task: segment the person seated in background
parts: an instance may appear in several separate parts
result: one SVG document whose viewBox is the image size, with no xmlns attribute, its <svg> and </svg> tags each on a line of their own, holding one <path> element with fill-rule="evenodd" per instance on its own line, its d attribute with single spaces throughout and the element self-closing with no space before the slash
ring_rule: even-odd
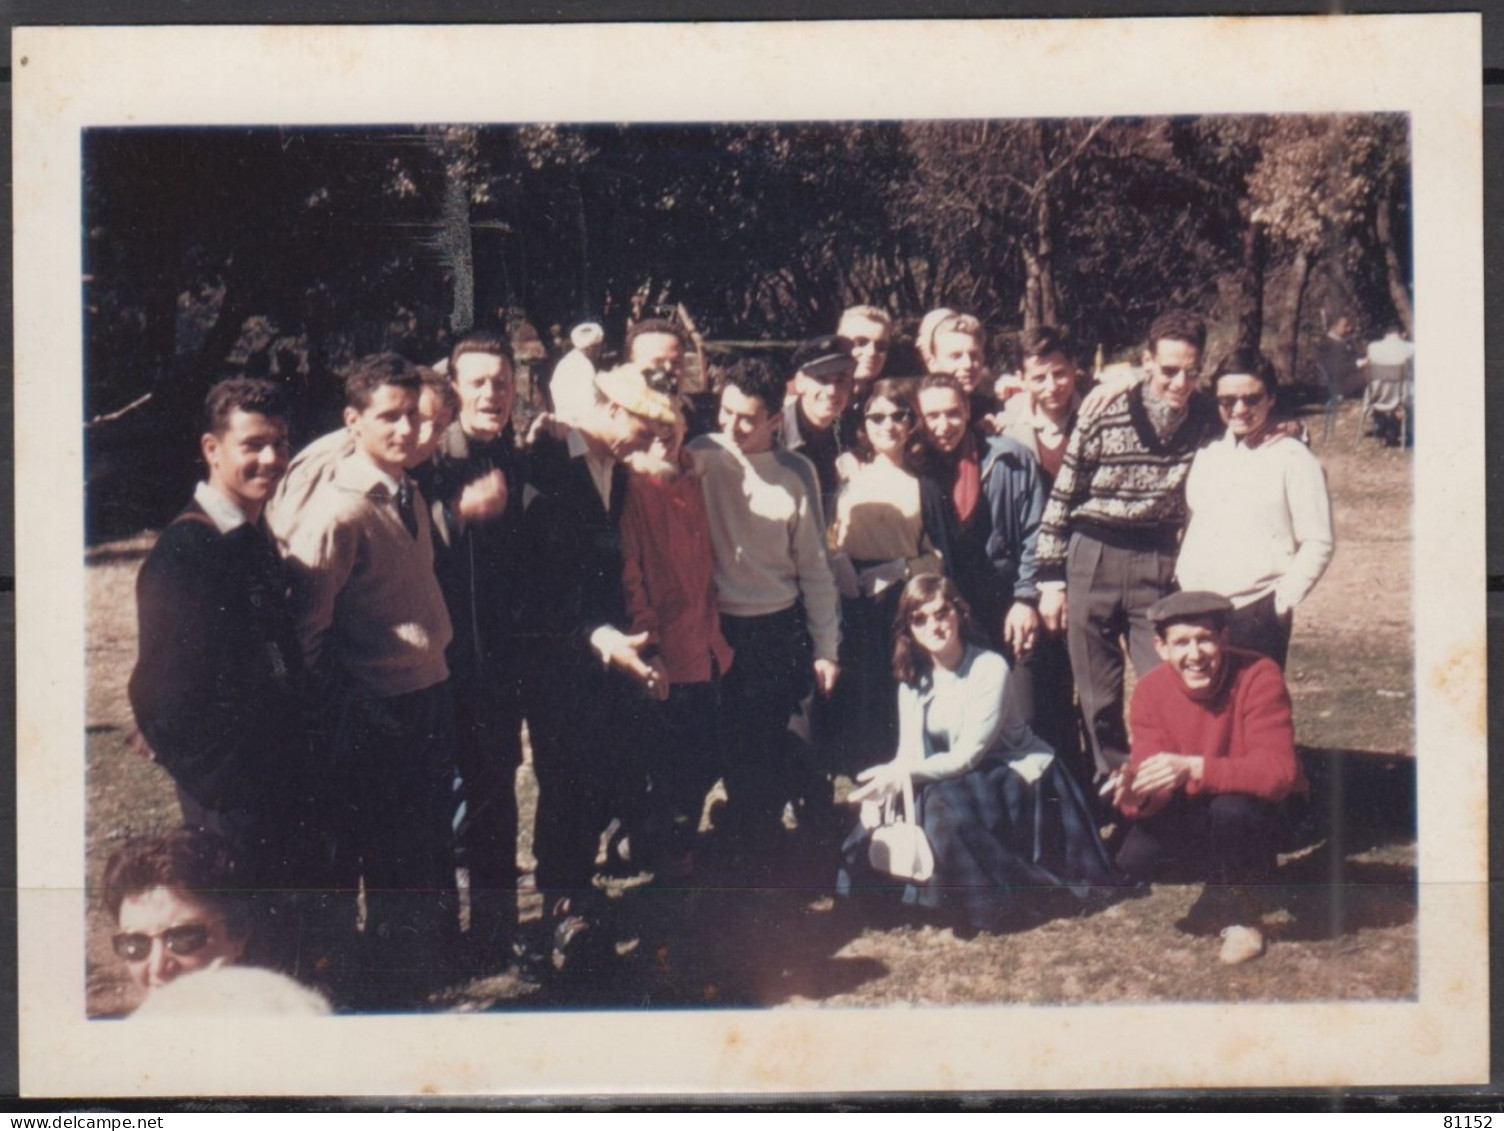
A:
<svg viewBox="0 0 1504 1131">
<path fill-rule="evenodd" d="M 1389 325 L 1382 339 L 1368 344 L 1366 357 L 1368 389 L 1364 407 L 1371 412 L 1378 436 L 1387 444 L 1392 446 L 1409 441 L 1413 434 L 1414 345 L 1407 340 L 1404 329 L 1398 325 Z"/>
<path fill-rule="evenodd" d="M 888 884 L 871 866 L 869 848 L 879 805 L 913 787 L 918 813 L 909 815 L 923 830 L 934 856 L 933 876 L 906 889 L 904 901 L 939 910 L 947 899 L 959 901 L 956 927 L 966 933 L 1007 929 L 1048 911 L 1047 896 L 1063 889 L 1080 898 L 1090 889 L 1123 885 L 1097 832 L 1086 799 L 1069 773 L 1061 772 L 1050 748 L 1029 729 L 1014 698 L 1008 665 L 1001 655 L 978 642 L 965 601 L 951 581 L 936 574 L 920 574 L 906 584 L 899 603 L 892 666 L 898 684 L 899 735 L 893 760 L 861 771 L 848 801 L 864 804 L 863 819 L 842 847 L 844 863 L 837 881 L 837 894 L 850 895 L 864 887 Z"/>
<path fill-rule="evenodd" d="M 1278 666 L 1267 657 L 1227 647 L 1227 624 L 1234 607 L 1225 597 L 1205 591 L 1183 591 L 1157 601 L 1148 612 L 1161 662 L 1136 685 L 1131 704 L 1132 751 L 1128 763 L 1109 778 L 1104 790 L 1131 825 L 1116 855 L 1116 866 L 1134 880 L 1150 880 L 1164 856 L 1197 862 L 1206 884 L 1201 897 L 1177 926 L 1189 933 L 1221 935 L 1220 961 L 1236 965 L 1264 953 L 1261 887 L 1273 881 L 1280 804 L 1289 793 L 1304 789 L 1304 777 L 1296 757 L 1289 692 Z"/>
<path fill-rule="evenodd" d="M 1346 314 L 1340 314 L 1334 319 L 1318 346 L 1318 363 L 1326 381 L 1329 401 L 1338 401 L 1361 394 L 1365 380 L 1363 371 L 1368 365 L 1367 357 L 1359 358 L 1352 340 L 1352 321 Z"/>
<path fill-rule="evenodd" d="M 251 910 L 229 842 L 219 835 L 199 829 L 181 828 L 170 833 L 133 838 L 111 855 L 103 873 L 103 904 L 117 927 L 110 941 L 115 954 L 123 960 L 134 985 L 150 993 L 187 973 L 241 960 L 253 933 Z"/>
</svg>

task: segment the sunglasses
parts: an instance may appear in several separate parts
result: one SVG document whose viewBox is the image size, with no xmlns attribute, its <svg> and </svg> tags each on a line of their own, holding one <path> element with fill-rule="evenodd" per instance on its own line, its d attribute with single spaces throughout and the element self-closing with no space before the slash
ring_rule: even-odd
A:
<svg viewBox="0 0 1504 1131">
<path fill-rule="evenodd" d="M 937 621 L 944 619 L 948 619 L 954 615 L 955 609 L 953 605 L 944 604 L 933 613 L 922 610 L 917 610 L 910 615 L 909 623 L 912 628 L 925 628 L 932 620 Z"/>
<path fill-rule="evenodd" d="M 117 956 L 128 961 L 142 961 L 149 957 L 155 939 L 160 938 L 166 951 L 176 957 L 187 957 L 199 952 L 208 944 L 210 932 L 208 925 L 201 923 L 189 923 L 169 928 L 159 934 L 131 933 L 117 933 L 112 938 L 112 947 Z"/>
<path fill-rule="evenodd" d="M 663 368 L 653 368 L 644 371 L 644 379 L 649 388 L 655 392 L 671 396 L 677 396 L 679 391 L 677 376 L 671 371 Z"/>
<path fill-rule="evenodd" d="M 1219 408 L 1224 411 L 1231 411 L 1241 404 L 1251 409 L 1259 406 L 1268 398 L 1264 392 L 1258 392 L 1244 395 L 1216 396 L 1216 402 Z"/>
<path fill-rule="evenodd" d="M 898 410 L 890 412 L 872 412 L 865 414 L 864 418 L 868 423 L 884 424 L 890 422 L 901 424 L 909 424 L 912 420 L 912 414 L 906 410 Z"/>
<path fill-rule="evenodd" d="M 1156 364 L 1159 373 L 1167 380 L 1173 380 L 1183 374 L 1193 381 L 1200 377 L 1202 370 L 1198 367 L 1165 366 Z"/>
<path fill-rule="evenodd" d="M 851 340 L 854 347 L 859 348 L 870 346 L 878 353 L 885 353 L 889 352 L 890 344 L 887 340 L 856 337 Z"/>
</svg>

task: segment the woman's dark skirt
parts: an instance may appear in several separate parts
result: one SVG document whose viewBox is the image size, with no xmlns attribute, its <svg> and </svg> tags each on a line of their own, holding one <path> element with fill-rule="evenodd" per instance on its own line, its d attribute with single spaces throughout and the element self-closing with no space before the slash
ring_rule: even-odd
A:
<svg viewBox="0 0 1504 1131">
<path fill-rule="evenodd" d="M 1029 782 L 1006 761 L 990 761 L 965 774 L 924 786 L 918 795 L 919 818 L 936 857 L 935 875 L 924 884 L 906 884 L 873 870 L 867 862 L 871 831 L 858 825 L 842 846 L 843 864 L 836 883 L 840 895 L 873 888 L 903 887 L 903 902 L 927 908 L 953 910 L 973 931 L 996 931 L 1049 913 L 1066 894 L 1083 901 L 1104 889 L 1119 888 L 1129 883 L 1114 867 L 1095 826 L 1089 805 L 1073 777 L 1056 757 L 1035 782 Z"/>
</svg>

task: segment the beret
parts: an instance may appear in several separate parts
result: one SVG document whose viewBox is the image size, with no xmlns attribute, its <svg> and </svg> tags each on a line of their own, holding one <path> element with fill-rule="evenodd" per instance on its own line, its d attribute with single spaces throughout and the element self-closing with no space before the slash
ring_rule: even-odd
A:
<svg viewBox="0 0 1504 1131">
<path fill-rule="evenodd" d="M 1233 612 L 1234 606 L 1226 597 L 1207 591 L 1180 591 L 1157 600 L 1148 610 L 1148 619 L 1157 627 L 1176 621 L 1212 616 L 1224 618 Z"/>
</svg>

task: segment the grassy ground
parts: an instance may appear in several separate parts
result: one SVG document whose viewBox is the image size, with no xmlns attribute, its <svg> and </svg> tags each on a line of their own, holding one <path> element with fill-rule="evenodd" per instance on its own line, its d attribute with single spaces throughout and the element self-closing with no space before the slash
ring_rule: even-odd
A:
<svg viewBox="0 0 1504 1131">
<path fill-rule="evenodd" d="M 848 1006 L 918 1004 L 1390 999 L 1412 997 L 1416 989 L 1413 705 L 1410 572 L 1410 453 L 1365 441 L 1355 449 L 1356 406 L 1349 405 L 1330 444 L 1315 446 L 1327 469 L 1336 514 L 1338 552 L 1328 573 L 1298 613 L 1289 669 L 1299 741 L 1314 787 L 1311 809 L 1288 841 L 1266 923 L 1272 942 L 1265 958 L 1233 969 L 1216 962 L 1216 941 L 1184 935 L 1173 926 L 1199 894 L 1196 885 L 1168 883 L 1087 916 L 1064 917 L 1006 934 L 961 941 L 947 926 L 908 919 L 892 906 L 831 906 L 822 889 L 824 866 L 809 862 L 809 887 L 769 891 L 741 886 L 736 876 L 708 865 L 695 889 L 667 892 L 620 883 L 611 886 L 622 959 L 618 978 L 587 1001 L 616 1006 Z M 93 548 L 89 553 L 88 860 L 92 884 L 111 850 L 133 835 L 172 827 L 178 815 L 166 774 L 130 753 L 126 742 L 132 723 L 124 689 L 135 653 L 133 580 L 152 534 Z M 136 1000 L 108 946 L 109 921 L 98 909 L 90 914 L 87 975 L 89 1012 L 109 1016 L 132 1009 Z M 457 1010 L 565 1005 L 548 991 L 500 974 L 468 981 L 431 1000 L 430 1008 Z M 518 783 L 525 810 L 519 860 L 530 866 L 530 809 L 537 790 L 526 766 Z M 1319 438 L 1320 416 L 1307 422 Z"/>
</svg>

